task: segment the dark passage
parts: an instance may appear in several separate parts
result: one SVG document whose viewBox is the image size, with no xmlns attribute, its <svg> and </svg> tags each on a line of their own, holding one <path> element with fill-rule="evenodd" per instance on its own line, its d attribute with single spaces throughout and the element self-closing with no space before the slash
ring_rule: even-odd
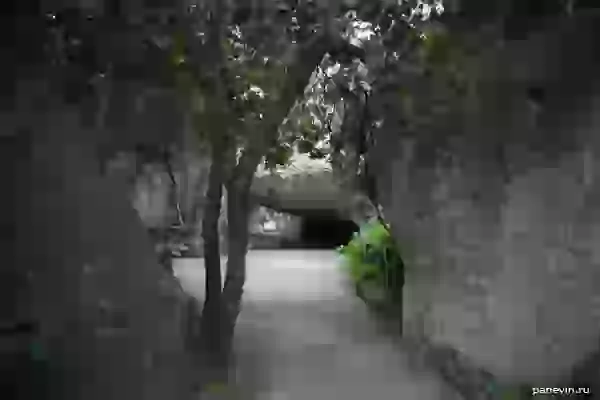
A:
<svg viewBox="0 0 600 400">
<path fill-rule="evenodd" d="M 353 233 L 357 231 L 358 227 L 354 222 L 329 216 L 330 217 L 307 217 L 303 218 L 301 226 L 301 240 L 303 247 L 312 248 L 335 248 L 346 244 L 351 240 Z"/>
</svg>

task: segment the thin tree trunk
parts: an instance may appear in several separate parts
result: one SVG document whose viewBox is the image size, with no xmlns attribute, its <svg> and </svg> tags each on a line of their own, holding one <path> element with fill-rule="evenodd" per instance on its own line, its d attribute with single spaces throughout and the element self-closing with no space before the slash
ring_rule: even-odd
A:
<svg viewBox="0 0 600 400">
<path fill-rule="evenodd" d="M 210 304 L 214 301 L 218 302 L 220 297 L 222 286 L 218 224 L 221 206 L 222 190 L 222 165 L 216 157 L 211 164 L 209 175 L 209 181 L 206 196 L 206 200 L 202 226 L 202 234 L 204 242 L 206 277 L 206 295 L 205 304 Z"/>
<path fill-rule="evenodd" d="M 222 284 L 219 235 L 219 220 L 223 190 L 224 163 L 219 152 L 215 150 L 209 173 L 209 180 L 206 195 L 206 200 L 202 225 L 202 234 L 204 242 L 204 255 L 206 275 L 205 287 L 206 291 L 205 300 L 202 316 L 202 332 L 204 349 L 210 371 L 218 373 L 223 372 L 224 365 L 223 361 L 221 339 L 222 322 L 221 315 L 221 298 Z M 210 381 L 216 378 L 209 377 Z"/>
<path fill-rule="evenodd" d="M 250 185 L 247 181 L 240 185 L 235 181 L 228 186 L 227 206 L 228 228 L 227 234 L 228 242 L 228 253 L 227 270 L 222 300 L 224 323 L 224 328 L 222 340 L 227 359 L 229 359 L 232 348 L 232 341 L 235 327 L 240 311 L 244 285 L 246 280 L 246 257 L 248 245 L 248 222 L 250 213 L 249 194 Z M 248 181 L 251 182 L 251 176 Z"/>
<path fill-rule="evenodd" d="M 248 240 L 248 225 L 249 211 L 248 192 L 239 192 L 231 187 L 228 191 L 228 231 L 227 235 L 229 243 L 227 270 L 224 291 L 223 290 L 224 301 L 227 301 L 231 306 L 231 301 L 238 302 L 241 298 L 244 283 L 246 275 L 245 262 L 245 257 L 247 252 Z"/>
</svg>

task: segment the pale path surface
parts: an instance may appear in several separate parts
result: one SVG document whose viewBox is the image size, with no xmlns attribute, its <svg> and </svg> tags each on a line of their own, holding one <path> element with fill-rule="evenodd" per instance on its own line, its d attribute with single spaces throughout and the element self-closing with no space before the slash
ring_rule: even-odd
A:
<svg viewBox="0 0 600 400">
<path fill-rule="evenodd" d="M 238 387 L 242 392 L 238 399 L 307 400 L 325 400 L 334 399 L 357 400 L 373 399 L 382 400 L 451 400 L 460 398 L 433 374 L 416 370 L 390 337 L 377 332 L 372 320 L 365 307 L 346 286 L 344 278 L 336 264 L 336 255 L 333 251 L 309 250 L 257 250 L 248 253 L 248 279 L 244 296 L 244 304 L 236 332 L 237 374 Z M 185 289 L 199 298 L 203 298 L 204 272 L 202 260 L 178 260 L 175 270 Z"/>
</svg>

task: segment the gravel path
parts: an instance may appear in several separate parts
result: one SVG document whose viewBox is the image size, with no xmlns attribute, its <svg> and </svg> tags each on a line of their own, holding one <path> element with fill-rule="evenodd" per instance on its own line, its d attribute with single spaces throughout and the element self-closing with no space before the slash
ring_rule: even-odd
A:
<svg viewBox="0 0 600 400">
<path fill-rule="evenodd" d="M 336 265 L 336 254 L 330 251 L 282 250 L 259 250 L 248 253 L 248 280 L 244 297 L 244 304 L 236 332 L 236 397 L 233 393 L 219 397 L 246 400 L 325 400 L 332 399 L 363 400 L 371 398 L 379 400 L 452 400 L 460 398 L 436 376 L 409 363 L 408 357 L 398 347 L 394 339 L 378 331 L 374 322 L 364 306 L 347 287 L 343 277 Z M 175 270 L 185 289 L 199 298 L 203 298 L 204 276 L 202 260 L 179 260 Z"/>
</svg>

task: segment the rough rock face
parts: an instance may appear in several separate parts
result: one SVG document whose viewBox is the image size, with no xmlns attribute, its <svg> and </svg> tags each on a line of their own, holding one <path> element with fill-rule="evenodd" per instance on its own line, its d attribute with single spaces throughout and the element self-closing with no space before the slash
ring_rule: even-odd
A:
<svg viewBox="0 0 600 400">
<path fill-rule="evenodd" d="M 373 160 L 388 160 L 378 165 L 378 188 L 386 215 L 407 258 L 405 330 L 453 347 L 506 381 L 546 384 L 567 378 L 573 367 L 597 348 L 600 331 L 600 213 L 599 146 L 597 131 L 600 125 L 599 56 L 599 20 L 591 16 L 577 16 L 563 20 L 549 20 L 524 40 L 500 41 L 495 34 L 486 35 L 483 31 L 455 33 L 454 39 L 471 50 L 463 53 L 462 67 L 468 81 L 460 95 L 446 87 L 444 71 L 436 70 L 430 76 L 407 76 L 413 99 L 414 134 L 396 128 L 390 114 L 379 134 Z M 444 100 L 433 107 L 433 99 Z"/>
<path fill-rule="evenodd" d="M 289 166 L 280 168 L 273 172 L 266 170 L 262 166 L 258 168 L 251 190 L 252 194 L 258 202 L 265 206 L 269 206 L 282 212 L 298 213 L 309 212 L 345 212 L 349 205 L 349 194 L 342 190 L 341 186 L 336 181 L 330 165 L 324 160 L 313 160 L 303 154 L 295 154 Z"/>
<path fill-rule="evenodd" d="M 13 173 L 12 185 L 6 188 L 16 201 L 2 208 L 2 222 L 14 215 L 13 225 L 2 226 L 12 235 L 9 263 L 2 263 L 3 284 L 15 287 L 11 292 L 2 291 L 4 304 L 14 306 L 2 314 L 3 327 L 31 326 L 23 332 L 16 330 L 14 339 L 22 342 L 23 369 L 16 371 L 18 390 L 39 390 L 26 398 L 94 399 L 192 399 L 192 370 L 186 348 L 186 329 L 184 312 L 186 297 L 158 266 L 149 240 L 126 196 L 127 191 L 122 182 L 101 175 L 83 129 L 77 122 L 77 112 L 57 109 L 46 115 L 40 114 L 29 120 L 31 134 L 20 132 L 3 149 L 2 168 Z"/>
<path fill-rule="evenodd" d="M 108 175 L 128 186 L 131 204 L 135 208 L 145 227 L 153 231 L 166 231 L 169 227 L 177 222 L 177 211 L 172 198 L 173 190 L 171 181 L 164 164 L 159 162 L 145 163 L 140 163 L 135 153 L 121 153 L 109 162 L 106 171 Z M 184 151 L 176 153 L 172 164 L 174 177 L 177 182 L 177 197 L 180 204 L 182 215 L 189 232 L 182 239 L 193 248 L 192 253 L 200 256 L 202 250 L 201 233 L 201 225 L 204 195 L 210 161 L 198 155 L 191 155 L 192 151 Z"/>
<path fill-rule="evenodd" d="M 145 91 L 132 84 L 118 84 L 113 90 L 113 95 L 118 101 L 112 103 L 106 118 L 107 131 L 101 136 L 100 147 L 108 159 L 104 173 L 128 186 L 131 202 L 146 227 L 154 233 L 159 244 L 168 236 L 175 241 L 185 243 L 189 248 L 188 256 L 202 256 L 201 224 L 203 215 L 204 200 L 210 163 L 210 156 L 203 152 L 189 116 L 181 112 L 181 105 L 170 91 L 162 89 Z M 172 172 L 177 184 L 177 196 L 185 226 L 184 230 L 176 233 L 168 232 L 170 226 L 178 224 L 177 211 L 174 203 L 172 182 L 162 155 L 156 150 L 169 148 Z M 221 220 L 223 235 L 226 224 L 224 211 Z M 126 95 L 128 89 L 131 93 Z"/>
</svg>

